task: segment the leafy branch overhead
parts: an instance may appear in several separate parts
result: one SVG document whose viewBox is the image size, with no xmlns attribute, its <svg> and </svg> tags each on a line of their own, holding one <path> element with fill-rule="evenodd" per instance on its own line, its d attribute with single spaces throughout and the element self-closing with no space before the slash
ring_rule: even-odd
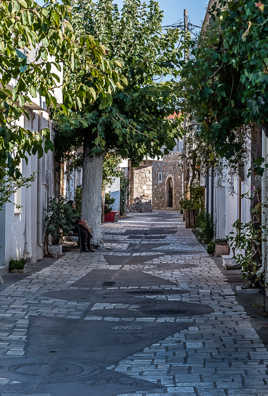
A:
<svg viewBox="0 0 268 396">
<path fill-rule="evenodd" d="M 45 102 L 49 110 L 54 110 L 59 106 L 55 96 L 63 89 L 68 102 L 68 106 L 77 107 L 86 100 L 94 101 L 99 93 L 103 94 L 106 90 L 106 86 L 100 86 L 96 88 L 87 87 L 82 81 L 76 80 L 76 88 L 81 95 L 79 96 L 73 94 L 69 82 L 62 78 L 62 64 L 66 61 L 73 72 L 78 58 L 88 72 L 88 78 L 92 79 L 97 70 L 103 75 L 111 68 L 105 58 L 105 49 L 89 35 L 85 35 L 78 40 L 71 23 L 72 17 L 71 9 L 69 0 L 58 2 L 51 0 L 46 1 L 44 6 L 40 6 L 33 0 L 3 0 L 0 4 L 0 136 L 0 180 L 7 179 L 12 185 L 11 191 L 22 185 L 23 178 L 19 168 L 22 158 L 27 162 L 28 155 L 37 154 L 42 157 L 43 150 L 47 151 L 53 147 L 50 141 L 50 133 L 49 128 L 34 132 L 27 126 L 22 117 L 29 118 L 29 110 L 32 102 Z M 2 205 L 8 198 L 9 194 L 1 194 L 0 200 Z M 63 111 L 68 110 L 63 105 Z"/>
<path fill-rule="evenodd" d="M 176 79 L 180 71 L 180 63 L 183 48 L 178 46 L 181 33 L 174 28 L 165 32 L 161 29 L 163 14 L 159 7 L 158 2 L 151 0 L 148 5 L 139 0 L 132 1 L 126 0 L 121 11 L 111 0 L 92 2 L 81 0 L 75 0 L 73 4 L 73 27 L 79 36 L 89 34 L 99 40 L 105 49 L 106 59 L 112 66 L 109 83 L 108 94 L 97 96 L 95 102 L 88 100 L 84 102 L 80 108 L 76 108 L 71 115 L 58 117 L 58 141 L 65 141 L 63 148 L 60 143 L 57 147 L 63 155 L 66 150 L 86 144 L 92 154 L 100 154 L 111 150 L 125 158 L 130 158 L 138 163 L 145 155 L 158 156 L 163 154 L 161 149 L 164 145 L 167 150 L 173 148 L 180 123 L 178 119 L 173 122 L 168 119 L 169 115 L 179 111 L 180 105 L 178 86 Z M 77 59 L 77 67 L 74 72 L 88 85 L 88 89 L 105 85 L 97 74 L 94 79 L 87 79 L 81 62 Z M 67 66 L 65 71 L 70 90 L 75 86 L 76 78 Z M 169 82 L 164 82 L 163 78 L 169 76 Z M 68 96 L 64 98 L 68 102 Z"/>
<path fill-rule="evenodd" d="M 211 20 L 206 32 L 203 32 L 198 42 L 193 43 L 191 59 L 184 66 L 182 82 L 185 88 L 185 109 L 192 112 L 194 119 L 201 124 L 201 134 L 205 140 L 214 146 L 219 155 L 229 159 L 235 155 L 241 153 L 241 139 L 246 140 L 245 126 L 253 123 L 264 125 L 268 119 L 267 86 L 268 82 L 267 71 L 268 62 L 267 57 L 268 46 L 267 37 L 268 28 L 267 21 L 267 6 L 260 7 L 254 0 L 245 1 L 241 0 L 221 0 L 211 9 Z"/>
<path fill-rule="evenodd" d="M 42 141 L 39 134 L 35 134 L 23 127 L 16 127 L 14 122 L 27 112 L 27 107 L 38 94 L 44 97 L 48 106 L 56 106 L 56 100 L 53 94 L 53 89 L 60 83 L 57 71 L 61 71 L 59 63 L 65 50 L 64 40 L 68 40 L 71 32 L 71 27 L 66 26 L 63 33 L 62 26 L 69 9 L 65 0 L 62 4 L 56 4 L 52 1 L 48 1 L 45 8 L 38 6 L 34 0 L 17 0 L 7 1 L 3 0 L 0 5 L 0 73 L 1 77 L 0 84 L 0 121 L 1 127 L 0 131 L 1 167 L 7 164 L 10 165 L 10 174 L 13 174 L 20 160 L 30 154 L 42 151 L 41 145 Z M 49 131 L 44 131 L 42 135 L 47 136 Z"/>
</svg>

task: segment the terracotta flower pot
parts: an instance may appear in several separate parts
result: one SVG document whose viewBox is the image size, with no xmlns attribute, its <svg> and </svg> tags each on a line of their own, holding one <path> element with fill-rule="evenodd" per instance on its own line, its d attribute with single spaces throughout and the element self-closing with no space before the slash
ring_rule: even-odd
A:
<svg viewBox="0 0 268 396">
<path fill-rule="evenodd" d="M 111 212 L 105 214 L 104 217 L 104 222 L 113 222 L 115 221 L 115 217 L 116 213 L 115 211 L 111 211 Z"/>
<path fill-rule="evenodd" d="M 214 256 L 218 257 L 224 255 L 229 255 L 230 251 L 230 249 L 227 243 L 217 243 L 216 241 L 215 248 Z"/>
</svg>

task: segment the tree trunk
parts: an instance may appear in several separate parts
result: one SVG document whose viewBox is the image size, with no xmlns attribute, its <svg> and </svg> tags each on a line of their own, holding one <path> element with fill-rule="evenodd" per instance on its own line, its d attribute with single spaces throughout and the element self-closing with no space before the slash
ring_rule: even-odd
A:
<svg viewBox="0 0 268 396">
<path fill-rule="evenodd" d="M 102 188 L 103 166 L 104 154 L 89 156 L 89 149 L 85 147 L 84 151 L 83 172 L 83 182 L 82 205 L 82 218 L 87 221 L 88 225 L 92 228 L 93 234 L 93 239 L 92 241 L 94 245 L 98 246 L 102 245 L 102 235 L 100 225 L 101 225 L 102 209 Z"/>
</svg>

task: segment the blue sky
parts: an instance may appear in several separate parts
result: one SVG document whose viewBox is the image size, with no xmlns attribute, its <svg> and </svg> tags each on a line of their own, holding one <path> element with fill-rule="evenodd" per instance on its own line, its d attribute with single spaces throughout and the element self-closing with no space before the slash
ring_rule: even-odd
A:
<svg viewBox="0 0 268 396">
<path fill-rule="evenodd" d="M 183 10 L 188 9 L 189 16 L 190 20 L 193 24 L 201 26 L 204 18 L 206 9 L 209 0 L 159 0 L 160 7 L 164 10 L 165 14 L 163 24 L 166 25 L 172 24 L 183 20 Z M 124 0 L 115 0 L 121 6 Z"/>
<path fill-rule="evenodd" d="M 161 8 L 163 9 L 165 14 L 163 22 L 164 25 L 169 25 L 183 20 L 183 13 L 184 9 L 188 9 L 190 21 L 196 25 L 201 26 L 205 15 L 206 7 L 207 9 L 208 0 L 158 0 Z M 121 6 L 124 0 L 114 0 Z M 44 0 L 37 0 L 38 3 L 42 3 Z"/>
</svg>

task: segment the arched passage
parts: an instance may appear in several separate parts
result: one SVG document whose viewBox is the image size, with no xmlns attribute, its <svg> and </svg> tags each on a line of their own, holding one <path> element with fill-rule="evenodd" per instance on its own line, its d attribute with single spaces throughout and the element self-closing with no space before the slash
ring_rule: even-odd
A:
<svg viewBox="0 0 268 396">
<path fill-rule="evenodd" d="M 173 208 L 174 192 L 174 186 L 172 177 L 168 177 L 166 183 L 166 197 L 167 207 L 169 208 Z"/>
</svg>

